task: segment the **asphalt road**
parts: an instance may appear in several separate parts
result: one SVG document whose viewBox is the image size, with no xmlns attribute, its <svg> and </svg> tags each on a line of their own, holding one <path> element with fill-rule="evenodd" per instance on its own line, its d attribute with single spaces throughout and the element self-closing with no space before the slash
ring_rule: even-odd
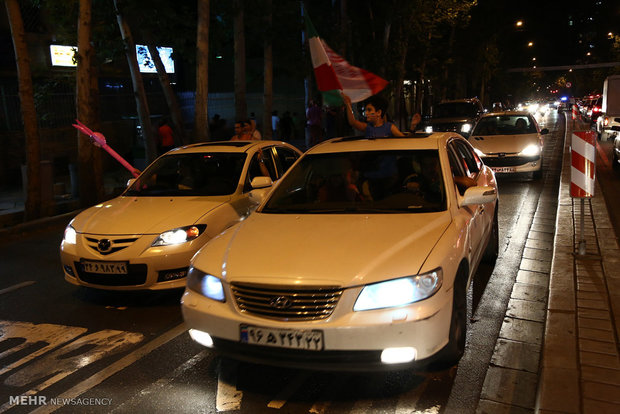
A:
<svg viewBox="0 0 620 414">
<path fill-rule="evenodd" d="M 305 413 L 441 413 L 474 413 L 524 248 L 525 240 L 542 192 L 556 191 L 562 150 L 563 124 L 555 113 L 539 121 L 553 132 L 546 136 L 545 164 L 546 172 L 543 180 L 520 177 L 500 178 L 500 254 L 495 267 L 484 266 L 480 268 L 470 292 L 470 301 L 473 307 L 466 352 L 459 366 L 440 371 L 352 374 L 288 370 L 222 360 L 192 341 L 183 327 L 179 303 L 181 292 L 153 293 L 111 293 L 73 287 L 63 280 L 58 251 L 64 225 L 49 227 L 10 241 L 0 242 L 0 413 L 43 412 L 128 412 L 162 412 Z"/>
</svg>

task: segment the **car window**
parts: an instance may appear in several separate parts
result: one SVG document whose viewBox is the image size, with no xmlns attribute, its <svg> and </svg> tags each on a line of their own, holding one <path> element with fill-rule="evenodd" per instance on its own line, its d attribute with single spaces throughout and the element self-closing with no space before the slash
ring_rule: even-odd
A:
<svg viewBox="0 0 620 414">
<path fill-rule="evenodd" d="M 458 139 L 452 142 L 458 154 L 465 164 L 468 172 L 468 176 L 472 178 L 480 171 L 480 165 L 474 153 L 468 145 Z"/>
<path fill-rule="evenodd" d="M 288 148 L 284 147 L 275 147 L 276 152 L 280 167 L 280 175 L 283 175 L 294 163 L 299 157 L 298 153 Z"/>
<path fill-rule="evenodd" d="M 438 150 L 399 150 L 397 151 L 366 151 L 307 155 L 297 163 L 273 192 L 262 211 L 264 213 L 301 213 L 316 214 L 361 213 L 365 214 L 412 213 L 443 211 L 446 207 L 445 193 Z"/>
<path fill-rule="evenodd" d="M 256 152 L 252 158 L 249 167 L 244 191 L 249 191 L 252 189 L 250 185 L 251 181 L 256 177 L 261 176 L 269 176 L 275 182 L 278 178 L 271 148 L 263 148 L 262 153 L 262 157 L 260 152 Z"/>
<path fill-rule="evenodd" d="M 237 188 L 246 157 L 245 153 L 187 153 L 183 154 L 172 154 L 161 157 L 148 167 L 144 172 L 126 191 L 123 195 L 138 196 L 209 196 L 226 195 L 234 193 Z"/>
<path fill-rule="evenodd" d="M 477 124 L 472 135 L 482 135 L 486 136 L 493 135 L 510 135 L 529 134 L 537 132 L 536 125 L 533 119 L 527 115 L 503 115 L 499 116 L 491 116 L 483 117 Z"/>
</svg>

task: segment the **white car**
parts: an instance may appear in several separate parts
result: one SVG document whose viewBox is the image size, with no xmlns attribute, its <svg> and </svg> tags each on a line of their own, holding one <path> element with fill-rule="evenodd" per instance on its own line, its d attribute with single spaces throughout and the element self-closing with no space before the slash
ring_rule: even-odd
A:
<svg viewBox="0 0 620 414">
<path fill-rule="evenodd" d="M 490 113 L 483 115 L 476 125 L 472 133 L 468 139 L 486 165 L 490 166 L 496 173 L 532 173 L 535 179 L 542 177 L 543 165 L 543 135 L 548 134 L 548 129 L 540 129 L 534 117 L 526 111 L 508 111 L 504 112 Z"/>
<path fill-rule="evenodd" d="M 399 138 L 334 138 L 310 149 L 275 186 L 254 214 L 210 241 L 193 257 L 182 302 L 183 316 L 193 339 L 234 359 L 283 366 L 317 369 L 365 370 L 372 369 L 398 369 L 439 359 L 455 364 L 464 352 L 468 314 L 466 292 L 482 258 L 494 261 L 498 251 L 497 192 L 494 173 L 481 162 L 468 142 L 459 134 L 450 132 Z"/>
<path fill-rule="evenodd" d="M 184 287 L 191 257 L 210 239 L 247 216 L 258 204 L 250 195 L 261 191 L 252 188 L 268 187 L 284 173 L 300 156 L 301 152 L 289 144 L 273 141 L 229 141 L 194 144 L 170 151 L 156 160 L 118 197 L 92 207 L 78 214 L 66 227 L 60 250 L 65 279 L 72 284 L 110 290 L 174 289 Z"/>
</svg>

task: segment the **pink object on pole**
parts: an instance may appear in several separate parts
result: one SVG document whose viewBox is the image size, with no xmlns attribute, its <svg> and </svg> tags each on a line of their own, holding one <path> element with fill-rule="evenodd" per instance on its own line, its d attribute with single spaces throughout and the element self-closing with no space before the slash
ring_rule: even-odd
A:
<svg viewBox="0 0 620 414">
<path fill-rule="evenodd" d="M 76 119 L 77 124 L 72 124 L 74 127 L 92 139 L 94 144 L 95 145 L 104 149 L 111 155 L 128 170 L 129 170 L 134 177 L 138 177 L 139 174 L 137 169 L 130 164 L 114 150 L 107 145 L 106 139 L 104 135 L 98 132 L 94 132 L 86 126 Z"/>
</svg>

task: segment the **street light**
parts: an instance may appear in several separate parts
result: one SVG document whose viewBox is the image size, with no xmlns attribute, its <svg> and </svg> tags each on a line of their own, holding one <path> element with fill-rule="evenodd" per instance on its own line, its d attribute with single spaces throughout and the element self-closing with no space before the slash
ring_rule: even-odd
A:
<svg viewBox="0 0 620 414">
<path fill-rule="evenodd" d="M 523 22 L 522 20 L 518 20 L 515 24 L 515 26 L 519 28 L 523 26 Z"/>
<path fill-rule="evenodd" d="M 530 47 L 532 47 L 534 43 L 530 41 L 531 42 L 528 42 L 527 46 Z"/>
</svg>

